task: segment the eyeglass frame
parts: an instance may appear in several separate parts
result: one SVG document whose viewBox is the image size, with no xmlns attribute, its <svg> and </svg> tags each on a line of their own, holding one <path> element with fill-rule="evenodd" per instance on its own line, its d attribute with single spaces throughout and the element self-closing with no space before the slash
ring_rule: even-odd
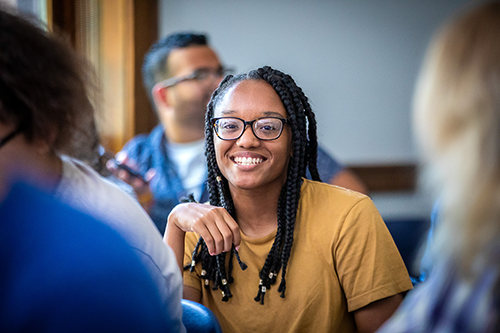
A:
<svg viewBox="0 0 500 333">
<path fill-rule="evenodd" d="M 271 141 L 276 140 L 282 135 L 285 124 L 289 123 L 287 119 L 278 117 L 260 117 L 250 121 L 246 121 L 240 118 L 236 117 L 220 117 L 212 119 L 212 125 L 216 134 L 218 138 L 225 141 L 229 141 L 238 140 L 244 133 L 246 130 L 248 124 L 251 127 L 253 135 L 258 139 L 264 141 Z M 258 136 L 255 132 L 253 125 L 256 121 L 264 119 L 270 119 L 268 118 L 280 120 L 282 122 L 282 126 L 280 132 L 276 138 L 270 139 L 263 139 Z M 217 129 L 216 122 L 221 119 L 236 119 L 241 121 L 245 124 L 239 136 L 235 138 L 231 139 L 225 139 L 219 136 Z"/>
<path fill-rule="evenodd" d="M 172 77 L 160 82 L 161 86 L 164 88 L 171 87 L 177 84 L 185 81 L 196 80 L 196 77 L 199 75 L 200 71 L 211 71 L 210 75 L 216 75 L 220 77 L 224 77 L 225 75 L 233 73 L 235 69 L 231 68 L 221 67 L 215 70 L 211 68 L 202 67 L 204 68 L 199 68 L 188 74 L 180 77 Z"/>
<path fill-rule="evenodd" d="M 21 130 L 22 129 L 18 128 L 16 129 L 6 136 L 4 138 L 0 139 L 0 148 L 1 148 L 14 138 L 16 136 L 21 133 Z"/>
</svg>

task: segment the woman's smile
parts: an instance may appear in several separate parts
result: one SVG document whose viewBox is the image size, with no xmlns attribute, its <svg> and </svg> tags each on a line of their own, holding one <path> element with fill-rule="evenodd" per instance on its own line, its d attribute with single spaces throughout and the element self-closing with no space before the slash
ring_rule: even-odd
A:
<svg viewBox="0 0 500 333">
<path fill-rule="evenodd" d="M 234 157 L 231 157 L 231 158 L 235 164 L 242 165 L 242 166 L 257 165 L 262 163 L 266 160 L 264 158 L 258 157 L 251 157 L 238 156 Z"/>
</svg>

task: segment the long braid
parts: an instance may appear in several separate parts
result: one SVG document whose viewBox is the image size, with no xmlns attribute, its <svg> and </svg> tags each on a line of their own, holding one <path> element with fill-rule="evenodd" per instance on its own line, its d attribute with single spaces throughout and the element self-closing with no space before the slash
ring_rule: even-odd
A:
<svg viewBox="0 0 500 333">
<path fill-rule="evenodd" d="M 289 200 L 294 201 L 294 190 L 290 191 L 293 186 L 289 179 L 297 178 L 295 170 L 296 168 L 296 162 L 302 160 L 291 157 L 289 165 L 287 181 L 284 186 L 286 199 L 285 210 L 285 214 L 278 213 L 278 229 L 283 230 L 278 237 L 276 237 L 267 259 L 272 259 L 274 262 L 272 266 L 275 271 L 270 271 L 270 266 L 265 263 L 260 272 L 260 282 L 263 284 L 259 286 L 261 290 L 255 300 L 259 301 L 259 294 L 262 297 L 261 302 L 262 303 L 266 291 L 276 280 L 275 275 L 280 268 L 284 268 L 282 271 L 282 282 L 277 290 L 282 292 L 284 284 L 286 272 L 286 266 L 289 255 L 284 257 L 282 253 L 290 253 L 283 250 L 291 246 L 291 240 L 293 243 L 293 235 L 295 216 L 290 216 L 290 211 L 297 209 L 295 205 L 295 209 L 289 205 Z M 275 71 L 270 68 L 261 68 L 259 71 L 263 79 L 271 85 L 280 98 L 289 116 L 288 120 L 293 128 L 300 127 L 295 114 L 292 110 L 292 97 L 289 90 L 284 86 L 282 81 L 283 77 L 279 78 L 283 73 Z M 294 151 L 293 156 L 299 156 L 301 151 L 300 144 L 296 138 L 300 138 L 300 135 L 296 135 L 292 134 L 293 146 Z M 282 236 L 284 236 L 284 245 L 282 246 Z M 280 261 L 276 260 L 281 256 Z"/>
<path fill-rule="evenodd" d="M 282 279 L 277 292 L 281 292 L 281 297 L 285 297 L 286 283 L 286 271 L 290 255 L 293 242 L 293 236 L 297 209 L 300 197 L 300 188 L 302 184 L 301 177 L 304 176 L 306 164 L 303 157 L 306 150 L 306 142 L 299 139 L 304 137 L 305 129 L 305 118 L 290 116 L 289 118 L 292 122 L 292 133 L 294 152 L 294 156 L 299 156 L 299 158 L 291 158 L 288 178 L 290 180 L 287 185 L 286 221 L 287 229 L 281 260 L 282 264 Z M 296 86 L 292 79 L 287 75 L 283 75 L 283 82 L 287 87 L 289 92 L 292 96 L 293 106 L 283 103 L 287 109 L 303 110 L 303 105 L 301 99 L 296 96 L 303 95 L 301 91 L 297 91 Z M 293 122 L 296 122 L 296 126 L 293 126 Z"/>
<path fill-rule="evenodd" d="M 312 110 L 306 96 L 303 92 L 301 88 L 295 85 L 295 89 L 292 90 L 294 95 L 294 101 L 301 107 L 303 107 L 308 121 L 308 133 L 307 131 L 308 139 L 306 149 L 306 163 L 309 170 L 311 174 L 311 178 L 317 181 L 321 181 L 317 167 L 317 152 L 318 148 L 317 131 L 317 124 L 315 119 L 315 115 Z"/>
<path fill-rule="evenodd" d="M 278 292 L 285 298 L 286 280 L 286 273 L 292 249 L 297 211 L 302 183 L 302 178 L 306 176 L 306 169 L 308 168 L 314 180 L 320 180 L 316 165 L 317 149 L 316 122 L 307 98 L 291 77 L 270 67 L 264 67 L 246 74 L 225 77 L 213 94 L 207 108 L 205 123 L 205 134 L 206 140 L 205 151 L 208 169 L 207 186 L 211 205 L 225 208 L 231 216 L 235 218 L 234 206 L 227 181 L 220 171 L 217 164 L 214 144 L 213 119 L 215 108 L 225 95 L 229 88 L 244 80 L 262 80 L 271 85 L 278 95 L 286 111 L 292 134 L 292 147 L 293 153 L 288 166 L 286 181 L 282 188 L 278 201 L 277 218 L 278 224 L 275 238 L 268 255 L 259 273 L 260 280 L 258 293 L 254 300 L 264 303 L 264 297 L 267 291 L 276 281 L 276 278 L 281 269 L 281 280 Z M 205 280 L 205 288 L 213 281 L 213 289 L 222 289 L 224 302 L 232 296 L 228 285 L 232 283 L 233 260 L 235 256 L 242 270 L 246 268 L 233 244 L 228 264 L 225 253 L 217 256 L 209 256 L 205 242 L 200 238 L 192 255 L 193 261 L 190 267 L 201 261 L 202 269 L 201 277 Z M 229 267 L 226 272 L 226 263 Z"/>
<path fill-rule="evenodd" d="M 305 149 L 307 161 L 301 160 L 297 169 L 291 167 L 289 177 L 292 179 L 299 179 L 293 173 L 297 170 L 302 177 L 304 177 L 306 168 L 308 166 L 313 179 L 320 181 L 316 163 L 317 157 L 317 148 L 316 123 L 315 118 L 307 99 L 300 87 L 296 86 L 292 78 L 285 74 L 284 80 L 293 95 L 293 99 L 296 109 L 304 109 L 308 122 L 308 139 L 305 147 L 299 142 L 294 143 L 302 149 Z M 288 260 L 290 256 L 291 248 L 293 241 L 293 233 L 287 232 L 284 249 L 282 255 L 282 263 L 283 267 L 282 276 L 282 280 L 278 291 L 281 291 L 281 297 L 284 297 L 286 286 L 285 274 Z M 294 192 L 287 195 L 288 201 L 287 206 L 292 205 L 297 208 L 299 199 L 301 183 L 297 182 L 294 189 L 292 183 L 291 190 Z M 296 210 L 286 210 L 292 216 L 287 216 L 287 220 L 288 230 L 293 230 L 296 216 Z M 303 122 L 301 122 L 297 134 L 303 137 L 300 132 L 305 130 Z M 296 192 L 299 196 L 295 196 Z"/>
<path fill-rule="evenodd" d="M 259 286 L 258 293 L 254 300 L 259 301 L 263 304 L 265 292 L 276 282 L 276 278 L 281 267 L 280 260 L 280 255 L 282 247 L 284 223 L 283 224 L 282 204 L 283 200 L 281 199 L 285 197 L 285 192 L 283 187 L 281 192 L 280 197 L 278 204 L 278 225 L 276 234 L 274 242 L 262 268 L 259 274 Z"/>
<path fill-rule="evenodd" d="M 277 249 L 273 254 L 273 265 L 271 269 L 272 276 L 270 276 L 272 285 L 276 282 L 277 274 L 281 267 L 281 253 L 284 240 L 284 236 L 285 236 L 283 231 L 285 223 L 278 223 L 278 226 L 276 236 L 277 241 L 276 244 Z M 285 210 L 284 208 L 286 204 L 286 188 L 287 187 L 283 186 L 281 191 L 279 200 L 277 213 L 279 221 L 285 221 Z"/>
<path fill-rule="evenodd" d="M 211 280 L 213 283 L 212 287 L 215 291 L 220 288 L 222 292 L 222 300 L 227 301 L 232 295 L 228 284 L 233 282 L 231 275 L 232 266 L 226 275 L 225 262 L 226 254 L 222 253 L 216 256 L 212 256 L 208 253 L 208 249 L 201 236 L 192 255 L 192 263 L 186 267 L 192 269 L 197 262 L 201 262 L 202 266 L 201 278 L 205 280 L 205 287 L 208 288 Z M 209 193 L 209 197 L 211 205 L 224 207 L 233 217 L 234 209 L 231 198 L 227 194 L 227 188 L 223 183 L 222 176 L 216 162 L 212 131 L 209 123 L 214 109 L 209 107 L 206 118 L 206 134 L 207 138 L 205 146 L 205 152 L 207 159 L 208 174 L 207 177 L 207 186 Z M 242 263 L 233 245 L 231 256 L 231 261 L 235 252 L 241 268 L 245 270 L 246 266 L 243 262 Z M 213 96 L 217 96 L 217 90 Z M 224 79 L 226 80 L 230 78 L 230 77 Z"/>
<path fill-rule="evenodd" d="M 300 163 L 298 158 L 293 158 L 290 160 L 289 175 L 290 179 L 297 181 L 287 181 L 286 206 L 285 214 L 286 224 L 285 240 L 281 256 L 282 278 L 278 291 L 281 292 L 281 297 L 284 297 L 284 293 L 286 286 L 286 270 L 290 254 L 293 241 L 293 237 L 296 215 L 300 193 L 301 179 L 299 176 L 299 165 Z M 302 150 L 299 144 L 294 147 L 294 156 L 297 156 Z"/>
<path fill-rule="evenodd" d="M 283 218 L 283 214 L 278 213 L 277 219 L 278 221 L 277 233 L 274 242 L 262 268 L 259 273 L 259 287 L 257 296 L 255 297 L 255 301 L 259 301 L 263 304 L 266 291 L 270 288 L 271 285 L 275 283 L 277 275 L 283 264 L 277 260 L 280 256 L 283 247 L 282 246 L 283 237 L 288 231 L 287 224 Z M 258 70 L 259 75 L 261 75 L 263 80 L 271 84 L 280 97 L 286 109 L 290 101 L 284 88 L 280 85 L 279 81 L 274 80 L 273 71 L 269 68 L 263 68 Z M 277 207 L 279 211 L 282 207 Z M 280 200 L 277 205 L 280 206 Z"/>
</svg>

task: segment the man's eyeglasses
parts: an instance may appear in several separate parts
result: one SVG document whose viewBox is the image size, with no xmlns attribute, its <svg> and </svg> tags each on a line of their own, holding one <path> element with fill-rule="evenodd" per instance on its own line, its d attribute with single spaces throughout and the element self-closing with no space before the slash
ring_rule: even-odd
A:
<svg viewBox="0 0 500 333">
<path fill-rule="evenodd" d="M 16 135 L 21 133 L 20 129 L 18 128 L 9 134 L 5 137 L 1 139 L 0 140 L 0 148 L 2 147 L 15 137 Z"/>
<path fill-rule="evenodd" d="M 191 73 L 181 77 L 174 77 L 167 79 L 162 82 L 162 87 L 168 87 L 173 86 L 181 82 L 190 80 L 203 82 L 209 78 L 221 78 L 225 76 L 234 72 L 234 69 L 221 67 L 217 69 L 209 68 L 201 68 L 196 70 Z"/>
<path fill-rule="evenodd" d="M 214 118 L 212 121 L 216 134 L 221 140 L 238 140 L 243 134 L 247 125 L 251 126 L 253 134 L 260 140 L 274 140 L 279 138 L 287 121 L 286 119 L 275 117 L 268 117 L 258 118 L 251 121 L 246 121 L 236 117 L 221 117 L 219 118 Z"/>
</svg>

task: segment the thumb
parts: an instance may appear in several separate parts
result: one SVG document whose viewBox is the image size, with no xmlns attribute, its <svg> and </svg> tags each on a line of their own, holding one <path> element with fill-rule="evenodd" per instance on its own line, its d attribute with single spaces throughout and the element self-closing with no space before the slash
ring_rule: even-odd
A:
<svg viewBox="0 0 500 333">
<path fill-rule="evenodd" d="M 145 173 L 144 178 L 147 182 L 150 182 L 156 175 L 156 170 L 153 168 L 150 169 Z"/>
</svg>

